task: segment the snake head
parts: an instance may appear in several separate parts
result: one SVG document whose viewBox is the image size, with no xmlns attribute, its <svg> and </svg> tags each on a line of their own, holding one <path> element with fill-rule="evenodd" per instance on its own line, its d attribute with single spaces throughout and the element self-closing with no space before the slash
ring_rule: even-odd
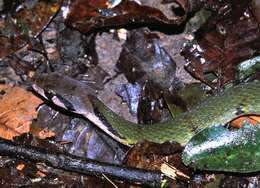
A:
<svg viewBox="0 0 260 188">
<path fill-rule="evenodd" d="M 32 86 L 35 91 L 43 97 L 58 106 L 62 108 L 71 112 L 79 114 L 86 118 L 92 122 L 102 130 L 116 140 L 122 143 L 127 145 L 124 139 L 119 136 L 113 129 L 102 121 L 95 113 L 94 108 L 92 104 L 93 100 L 97 95 L 95 91 L 87 85 L 77 80 L 61 74 L 57 73 L 51 73 L 47 74 L 40 74 L 36 75 L 31 79 L 33 83 Z M 98 101 L 97 99 L 93 101 Z"/>
<path fill-rule="evenodd" d="M 43 97 L 58 106 L 69 111 L 80 114 L 85 114 L 93 111 L 92 105 L 88 99 L 89 94 L 94 96 L 96 94 L 95 90 L 91 88 L 87 85 L 77 80 L 61 74 L 57 73 L 50 73 L 46 74 L 36 74 L 32 79 L 32 86 L 35 91 Z"/>
</svg>

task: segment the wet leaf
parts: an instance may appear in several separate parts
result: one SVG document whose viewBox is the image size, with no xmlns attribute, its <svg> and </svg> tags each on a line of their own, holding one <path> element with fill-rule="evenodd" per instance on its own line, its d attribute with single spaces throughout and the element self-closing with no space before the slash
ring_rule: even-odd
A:
<svg viewBox="0 0 260 188">
<path fill-rule="evenodd" d="M 236 3 L 232 1 L 225 6 L 221 5 L 217 8 L 218 12 L 213 14 L 203 26 L 198 31 L 195 36 L 195 41 L 191 44 L 186 46 L 182 52 L 187 61 L 186 68 L 194 77 L 214 88 L 217 86 L 216 81 L 222 85 L 235 79 L 235 67 L 242 61 L 252 57 L 252 54 L 259 49 L 259 40 L 260 34 L 257 21 L 248 6 L 248 1 L 242 1 L 236 4 Z M 211 80 L 206 77 L 210 73 L 215 75 L 215 79 Z"/>
<path fill-rule="evenodd" d="M 127 103 L 129 107 L 130 111 L 130 113 L 135 114 L 137 114 L 138 104 L 139 106 L 139 100 L 141 93 L 141 89 L 142 89 L 140 84 L 136 83 L 137 84 L 125 84 L 118 87 L 116 91 L 117 95 L 119 95 L 122 99 L 122 101 Z"/>
<path fill-rule="evenodd" d="M 258 71 L 259 73 L 260 69 L 260 56 L 258 56 L 254 58 L 251 58 L 238 64 L 237 69 L 237 74 L 236 72 L 237 80 L 241 82 L 242 82 L 247 80 L 255 76 Z"/>
<path fill-rule="evenodd" d="M 138 113 L 137 114 L 139 122 L 147 123 L 158 122 L 162 119 L 162 115 L 163 105 L 162 98 L 163 92 L 168 90 L 173 84 L 176 79 L 175 75 L 176 65 L 172 58 L 167 52 L 161 45 L 159 41 L 159 36 L 146 30 L 139 29 L 131 31 L 124 45 L 118 61 L 116 65 L 117 69 L 124 74 L 130 83 L 135 84 L 140 84 L 141 89 L 141 94 L 137 93 L 135 97 L 139 97 L 139 101 L 137 109 Z"/>
<path fill-rule="evenodd" d="M 156 122 L 160 122 L 168 117 L 169 113 L 167 114 L 168 111 L 164 111 L 163 95 L 163 93 L 160 87 L 155 84 L 151 82 L 146 82 L 148 83 L 145 83 L 142 89 L 141 94 L 139 101 L 137 117 L 138 117 L 138 122 L 140 123 L 151 124 Z"/>
<path fill-rule="evenodd" d="M 108 162 L 116 164 L 121 164 L 125 155 L 125 153 L 118 143 L 100 131 L 94 126 L 86 121 L 78 118 L 74 118 L 69 121 L 67 126 L 65 130 L 59 133 L 59 138 L 57 140 L 68 143 L 66 149 L 69 153 L 86 158 L 94 159 L 100 161 Z"/>
<path fill-rule="evenodd" d="M 131 84 L 135 82 L 141 83 L 145 83 L 146 81 L 150 81 L 156 84 L 160 85 L 160 87 L 164 89 L 168 89 L 171 85 L 175 79 L 175 71 L 176 67 L 175 63 L 171 57 L 161 45 L 159 41 L 158 35 L 151 33 L 146 30 L 133 30 L 130 34 L 124 45 L 118 61 L 116 66 L 120 72 L 123 72 Z"/>
<path fill-rule="evenodd" d="M 105 0 L 95 1 L 78 0 L 70 2 L 69 6 L 64 9 L 69 9 L 69 13 L 66 17 L 66 23 L 67 25 L 77 29 L 85 34 L 91 30 L 97 29 L 105 27 L 116 27 L 133 23 L 135 24 L 146 23 L 156 23 L 175 24 L 179 24 L 184 21 L 184 16 L 180 17 L 174 16 L 171 18 L 166 17 L 162 12 L 155 8 L 143 5 L 139 5 L 137 2 L 128 0 L 121 0 L 120 3 L 113 7 L 109 7 L 110 5 L 109 1 Z"/>
<path fill-rule="evenodd" d="M 72 114 L 64 112 L 63 113 L 55 110 L 50 107 L 43 105 L 39 110 L 37 121 L 33 123 L 33 128 L 34 132 L 38 130 L 45 130 L 49 132 L 53 132 L 55 135 L 55 140 L 58 142 L 63 143 L 64 149 L 69 153 L 85 158 L 89 158 L 101 161 L 113 163 L 120 164 L 123 160 L 125 153 L 118 143 L 112 139 L 104 133 L 96 128 L 96 127 L 89 122 L 83 119 L 73 117 Z"/>
<path fill-rule="evenodd" d="M 260 133 L 260 126 L 252 126 L 246 123 L 241 129 L 231 131 L 220 125 L 207 128 L 203 130 L 193 137 L 188 143 L 185 148 L 183 152 L 182 158 L 185 165 L 188 165 L 196 169 L 204 170 L 217 171 L 239 172 L 242 173 L 255 172 L 260 170 L 259 161 L 259 149 L 260 143 L 259 139 Z"/>
</svg>

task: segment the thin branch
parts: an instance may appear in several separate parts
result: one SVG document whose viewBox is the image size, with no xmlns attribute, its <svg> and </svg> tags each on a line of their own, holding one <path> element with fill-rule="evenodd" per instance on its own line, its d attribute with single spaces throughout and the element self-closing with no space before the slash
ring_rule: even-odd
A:
<svg viewBox="0 0 260 188">
<path fill-rule="evenodd" d="M 68 171 L 75 172 L 82 174 L 91 175 L 101 177 L 105 175 L 118 180 L 122 180 L 131 183 L 146 185 L 153 187 L 160 187 L 161 179 L 161 173 L 157 171 L 153 171 L 143 170 L 136 168 L 115 165 L 107 163 L 99 162 L 89 159 L 85 159 L 67 154 L 60 153 L 56 152 L 52 152 L 32 146 L 19 145 L 19 144 L 4 139 L 0 139 L 0 154 L 6 156 L 11 156 L 25 160 L 28 160 L 36 162 L 41 162 L 45 163 L 50 166 Z"/>
</svg>

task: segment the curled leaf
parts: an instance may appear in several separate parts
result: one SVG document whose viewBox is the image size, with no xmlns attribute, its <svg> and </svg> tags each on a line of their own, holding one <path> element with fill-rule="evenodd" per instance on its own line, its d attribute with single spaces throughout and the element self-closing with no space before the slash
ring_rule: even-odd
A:
<svg viewBox="0 0 260 188">
<path fill-rule="evenodd" d="M 140 83 L 144 83 L 147 81 L 151 81 L 156 84 L 163 88 L 167 89 L 171 86 L 175 79 L 176 66 L 175 62 L 165 49 L 161 45 L 159 40 L 159 36 L 146 30 L 133 30 L 128 37 L 124 45 L 116 66 L 120 72 L 124 73 L 129 82 L 133 83 L 137 82 Z"/>
<path fill-rule="evenodd" d="M 183 22 L 185 16 L 182 17 L 174 16 L 171 18 L 166 17 L 161 11 L 155 8 L 149 6 L 141 5 L 134 1 L 127 0 L 123 0 L 118 4 L 111 5 L 108 1 L 105 0 L 95 1 L 77 0 L 75 1 L 71 1 L 69 5 L 64 9 L 68 10 L 68 14 L 66 16 L 66 24 L 81 31 L 81 32 L 86 33 L 92 30 L 101 28 L 106 27 L 116 27 L 133 23 L 135 24 L 146 23 L 154 23 L 175 24 L 179 24 Z"/>
<path fill-rule="evenodd" d="M 212 12 L 212 14 L 205 24 L 195 33 L 195 40 L 190 44 L 185 46 L 182 52 L 183 55 L 186 59 L 187 63 L 185 66 L 186 70 L 195 78 L 205 83 L 213 88 L 217 87 L 216 82 L 216 77 L 218 82 L 222 84 L 230 82 L 235 78 L 235 68 L 240 62 L 252 57 L 252 54 L 259 49 L 259 37 L 260 35 L 258 23 L 250 9 L 248 7 L 248 1 L 241 1 L 237 3 L 231 1 L 227 4 L 223 1 L 224 4 L 217 4 L 220 2 L 214 1 L 216 3 L 217 13 Z M 207 78 L 211 75 L 214 75 L 214 78 Z M 207 4 L 209 5 L 211 1 Z"/>
</svg>

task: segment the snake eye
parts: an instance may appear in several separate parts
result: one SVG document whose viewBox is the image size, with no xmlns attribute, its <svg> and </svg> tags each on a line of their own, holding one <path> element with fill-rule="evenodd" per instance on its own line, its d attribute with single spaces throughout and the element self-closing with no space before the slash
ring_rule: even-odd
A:
<svg viewBox="0 0 260 188">
<path fill-rule="evenodd" d="M 48 91 L 44 90 L 44 94 L 46 98 L 52 101 L 53 97 L 56 96 L 56 93 L 53 91 L 52 90 Z"/>
<path fill-rule="evenodd" d="M 49 93 L 54 96 L 57 94 L 52 90 L 50 90 Z"/>
</svg>

